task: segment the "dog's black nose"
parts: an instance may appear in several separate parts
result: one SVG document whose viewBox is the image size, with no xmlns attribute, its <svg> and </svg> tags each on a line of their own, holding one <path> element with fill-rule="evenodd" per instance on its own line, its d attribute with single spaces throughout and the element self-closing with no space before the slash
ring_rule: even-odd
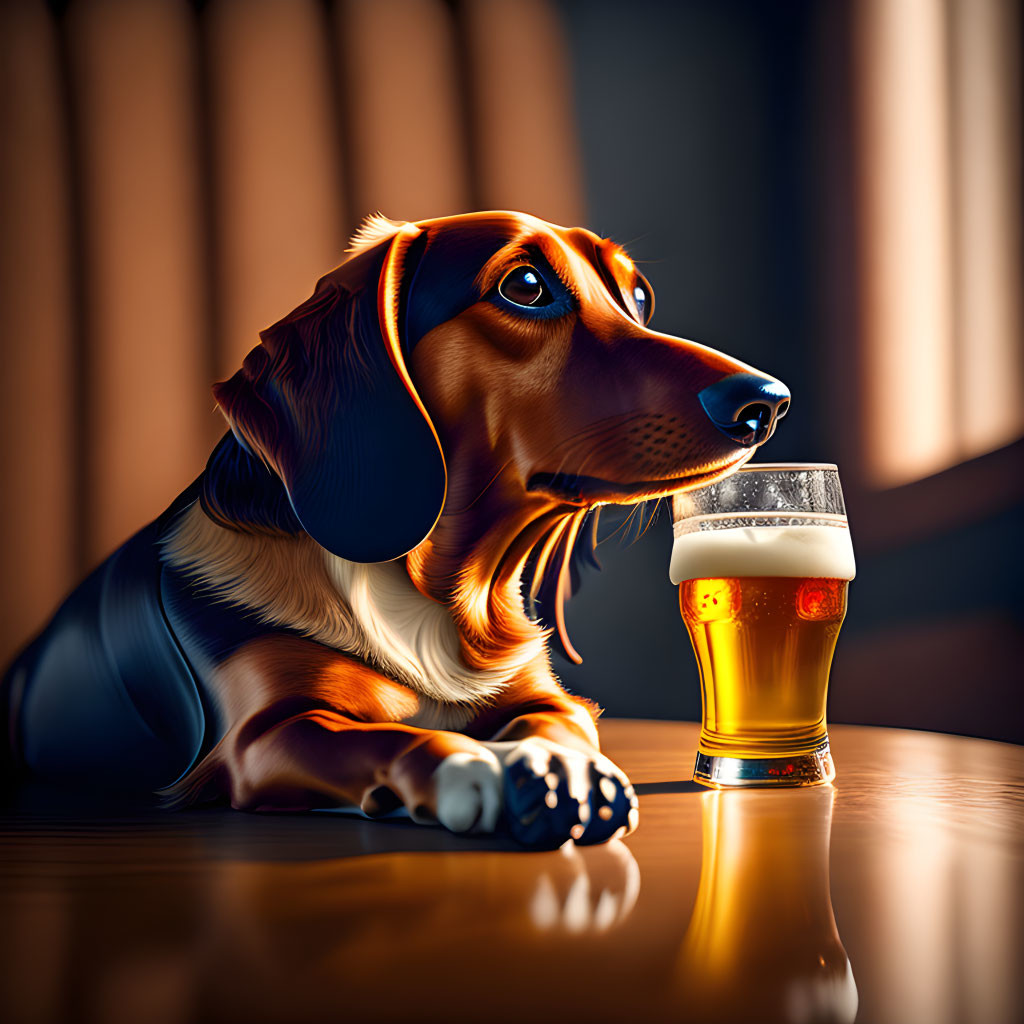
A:
<svg viewBox="0 0 1024 1024">
<path fill-rule="evenodd" d="M 698 397 L 707 414 L 718 429 L 740 445 L 750 447 L 762 443 L 770 436 L 778 419 L 782 418 L 789 409 L 790 391 L 780 381 L 754 374 L 741 372 L 730 375 L 700 391 Z"/>
</svg>

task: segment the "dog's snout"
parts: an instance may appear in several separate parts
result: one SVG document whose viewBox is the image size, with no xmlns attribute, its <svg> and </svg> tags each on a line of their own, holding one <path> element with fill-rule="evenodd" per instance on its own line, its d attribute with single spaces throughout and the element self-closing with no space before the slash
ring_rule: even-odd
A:
<svg viewBox="0 0 1024 1024">
<path fill-rule="evenodd" d="M 743 447 L 752 447 L 768 439 L 777 423 L 788 411 L 791 393 L 780 381 L 754 374 L 741 372 L 730 375 L 700 391 L 698 397 L 708 416 L 719 430 Z"/>
</svg>

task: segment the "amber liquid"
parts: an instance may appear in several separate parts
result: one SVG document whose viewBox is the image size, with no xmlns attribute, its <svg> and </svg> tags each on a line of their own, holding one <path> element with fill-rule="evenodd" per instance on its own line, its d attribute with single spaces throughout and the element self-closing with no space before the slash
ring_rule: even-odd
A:
<svg viewBox="0 0 1024 1024">
<path fill-rule="evenodd" d="M 689 580 L 680 585 L 680 608 L 699 663 L 704 720 L 698 749 L 709 756 L 738 758 L 785 757 L 809 754 L 827 740 L 825 715 L 829 670 L 846 607 L 847 580 L 823 578 L 745 577 Z"/>
</svg>

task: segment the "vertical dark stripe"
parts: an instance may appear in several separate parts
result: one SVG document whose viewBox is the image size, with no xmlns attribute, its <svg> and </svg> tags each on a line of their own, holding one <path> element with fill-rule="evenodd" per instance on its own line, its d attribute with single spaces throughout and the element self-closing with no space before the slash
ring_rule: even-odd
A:
<svg viewBox="0 0 1024 1024">
<path fill-rule="evenodd" d="M 201 248 L 203 264 L 202 285 L 203 325 L 196 328 L 202 330 L 203 366 L 204 379 L 196 386 L 209 388 L 218 376 L 218 367 L 224 364 L 220 348 L 223 335 L 223 318 L 219 298 L 223 294 L 218 228 L 215 167 L 216 149 L 210 66 L 212 60 L 206 16 L 207 0 L 192 0 L 193 28 L 195 35 L 195 109 L 198 162 L 197 172 L 202 236 Z"/>
<path fill-rule="evenodd" d="M 820 392 L 816 422 L 823 431 L 822 446 L 834 452 L 843 469 L 843 486 L 850 509 L 866 500 L 866 422 L 863 307 L 865 286 L 860 259 L 864 244 L 860 214 L 864 201 L 856 170 L 857 113 L 855 92 L 854 9 L 852 0 L 814 7 L 811 113 L 815 134 L 819 137 L 812 183 L 815 208 L 812 218 L 818 229 L 813 242 L 822 256 L 813 269 L 815 277 L 814 299 L 822 348 L 816 384 Z"/>
<path fill-rule="evenodd" d="M 351 85 L 343 11 L 338 0 L 321 0 L 326 64 L 332 87 L 331 99 L 332 117 L 341 181 L 338 185 L 342 199 L 343 217 L 347 222 L 339 225 L 342 236 L 349 239 L 359 221 L 373 211 L 359 209 L 356 204 L 359 192 L 357 188 L 355 162 L 350 156 L 354 152 L 352 122 L 349 106 L 357 92 Z"/>
<path fill-rule="evenodd" d="M 95 526 L 90 510 L 87 473 L 89 444 L 90 398 L 88 385 L 94 371 L 90 358 L 89 322 L 91 323 L 86 272 L 86 220 L 83 169 L 83 129 L 77 91 L 75 87 L 66 3 L 50 5 L 55 17 L 61 126 L 66 139 L 69 230 L 68 278 L 71 309 L 71 347 L 69 352 L 73 407 L 69 419 L 71 436 L 68 440 L 73 477 L 71 482 L 72 508 L 68 510 L 70 521 L 67 525 L 71 538 L 71 552 L 74 573 L 80 574 L 88 567 L 89 539 Z"/>
<path fill-rule="evenodd" d="M 444 0 L 451 15 L 455 47 L 457 91 L 460 103 L 459 115 L 467 163 L 467 184 L 470 209 L 476 210 L 481 209 L 482 203 L 480 140 L 477 128 L 477 103 L 472 48 L 466 11 L 469 0 Z"/>
</svg>

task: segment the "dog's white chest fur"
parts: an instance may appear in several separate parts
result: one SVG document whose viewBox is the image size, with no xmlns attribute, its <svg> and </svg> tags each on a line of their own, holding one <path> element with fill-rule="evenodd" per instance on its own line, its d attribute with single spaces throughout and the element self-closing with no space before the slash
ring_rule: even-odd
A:
<svg viewBox="0 0 1024 1024">
<path fill-rule="evenodd" d="M 405 683 L 418 692 L 442 702 L 478 702 L 495 694 L 508 680 L 509 672 L 470 669 L 461 661 L 459 635 L 448 609 L 419 592 L 400 562 L 362 564 L 351 562 L 325 552 L 327 571 L 339 595 L 345 600 L 366 646 L 368 657 L 388 675 Z"/>
<path fill-rule="evenodd" d="M 480 670 L 467 667 L 461 659 L 459 633 L 448 609 L 417 591 L 401 562 L 363 564 L 346 561 L 326 551 L 303 534 L 296 537 L 257 535 L 224 529 L 207 517 L 197 503 L 184 514 L 163 545 L 167 563 L 181 570 L 209 597 L 245 608 L 272 626 L 285 626 L 323 644 L 358 657 L 421 695 L 421 710 L 413 723 L 427 727 L 456 728 L 470 719 L 473 707 L 497 693 L 522 666 L 505 664 L 498 670 Z M 524 651 L 524 661 L 536 654 L 532 648 Z"/>
</svg>

